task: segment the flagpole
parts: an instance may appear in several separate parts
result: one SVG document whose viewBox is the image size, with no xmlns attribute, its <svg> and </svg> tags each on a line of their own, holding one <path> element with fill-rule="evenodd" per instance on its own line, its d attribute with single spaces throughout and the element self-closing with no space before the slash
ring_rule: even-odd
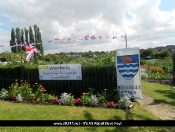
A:
<svg viewBox="0 0 175 132">
<path fill-rule="evenodd" d="M 125 37 L 126 47 L 127 49 L 127 34 L 125 32 Z"/>
</svg>

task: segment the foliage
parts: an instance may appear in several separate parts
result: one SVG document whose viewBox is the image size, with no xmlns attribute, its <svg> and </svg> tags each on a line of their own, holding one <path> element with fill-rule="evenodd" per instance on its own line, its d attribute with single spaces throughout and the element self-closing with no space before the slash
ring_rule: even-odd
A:
<svg viewBox="0 0 175 132">
<path fill-rule="evenodd" d="M 101 91 L 101 93 L 98 93 L 97 91 L 97 95 L 99 104 L 105 105 L 106 103 L 107 105 L 107 95 L 106 90 L 108 89 L 103 89 L 105 90 Z"/>
<path fill-rule="evenodd" d="M 2 88 L 0 92 L 0 99 L 6 99 L 8 95 L 8 91 L 4 88 Z"/>
<path fill-rule="evenodd" d="M 61 94 L 60 99 L 60 104 L 65 105 L 70 105 L 70 106 L 74 105 L 74 100 L 75 102 L 74 96 L 71 96 L 71 94 L 65 93 L 65 92 Z"/>
<path fill-rule="evenodd" d="M 22 102 L 23 100 L 23 99 L 22 95 L 18 93 L 18 94 L 15 99 L 16 99 L 17 102 Z"/>
<path fill-rule="evenodd" d="M 88 105 L 89 103 L 89 93 L 83 93 L 82 97 L 81 95 L 81 100 L 83 105 Z"/>
<path fill-rule="evenodd" d="M 90 106 L 94 106 L 98 105 L 98 97 L 97 99 L 96 95 L 90 95 L 89 100 L 89 104 Z"/>
<path fill-rule="evenodd" d="M 146 73 L 141 73 L 141 79 L 144 80 L 148 80 L 148 74 Z"/>
</svg>

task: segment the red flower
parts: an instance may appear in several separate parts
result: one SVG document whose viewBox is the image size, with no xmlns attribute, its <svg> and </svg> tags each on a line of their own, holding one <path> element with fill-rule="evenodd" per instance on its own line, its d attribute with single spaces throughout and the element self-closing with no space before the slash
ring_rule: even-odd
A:
<svg viewBox="0 0 175 132">
<path fill-rule="evenodd" d="M 82 103 L 81 98 L 77 98 L 76 100 L 75 98 L 75 105 L 78 105 Z"/>
<path fill-rule="evenodd" d="M 54 97 L 54 103 L 58 103 L 59 101 L 60 100 L 56 97 L 55 99 Z"/>
<path fill-rule="evenodd" d="M 112 102 L 108 102 L 108 106 L 111 107 L 115 107 L 115 105 L 114 101 L 110 101 Z"/>
<path fill-rule="evenodd" d="M 15 100 L 16 98 L 16 96 L 14 94 L 12 97 L 12 100 Z"/>
</svg>

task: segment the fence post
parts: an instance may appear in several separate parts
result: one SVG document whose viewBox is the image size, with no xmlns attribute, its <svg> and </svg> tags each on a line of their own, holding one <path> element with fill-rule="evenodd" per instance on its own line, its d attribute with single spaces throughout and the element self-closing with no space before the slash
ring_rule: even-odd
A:
<svg viewBox="0 0 175 132">
<path fill-rule="evenodd" d="M 173 50 L 173 86 L 175 86 L 175 55 Z"/>
</svg>

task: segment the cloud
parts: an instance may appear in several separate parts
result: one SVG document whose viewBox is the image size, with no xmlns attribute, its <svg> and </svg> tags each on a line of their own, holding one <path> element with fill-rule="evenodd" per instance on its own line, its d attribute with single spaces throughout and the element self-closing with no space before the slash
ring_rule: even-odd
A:
<svg viewBox="0 0 175 132">
<path fill-rule="evenodd" d="M 175 40 L 174 36 L 175 26 L 174 27 L 175 19 L 175 9 L 170 11 L 161 10 L 159 7 L 161 3 L 161 0 L 141 0 L 135 0 L 131 2 L 127 2 L 126 0 L 119 0 L 115 1 L 111 0 L 98 0 L 94 1 L 86 0 L 73 0 L 69 1 L 57 0 L 25 0 L 27 1 L 19 0 L 14 1 L 12 0 L 8 0 L 4 1 L 1 1 L 0 10 L 0 16 L 4 16 L 6 19 L 0 19 L 0 28 L 1 40 L 5 45 L 9 45 L 10 35 L 9 29 L 18 27 L 21 28 L 32 26 L 36 23 L 42 33 L 43 42 L 46 42 L 51 39 L 60 38 L 60 39 L 69 37 L 73 39 L 78 39 L 86 35 L 105 36 L 111 36 L 116 35 L 120 36 L 127 33 L 128 47 L 133 47 L 137 46 L 140 48 L 146 48 L 159 46 L 163 46 L 172 44 Z M 125 48 L 125 43 L 123 38 L 118 38 L 114 40 L 109 40 L 105 39 L 101 40 L 65 43 L 49 44 L 43 44 L 46 55 L 48 53 L 68 52 L 73 51 L 105 51 L 114 50 L 118 48 Z M 131 19 L 127 18 L 126 14 L 130 14 Z"/>
</svg>

